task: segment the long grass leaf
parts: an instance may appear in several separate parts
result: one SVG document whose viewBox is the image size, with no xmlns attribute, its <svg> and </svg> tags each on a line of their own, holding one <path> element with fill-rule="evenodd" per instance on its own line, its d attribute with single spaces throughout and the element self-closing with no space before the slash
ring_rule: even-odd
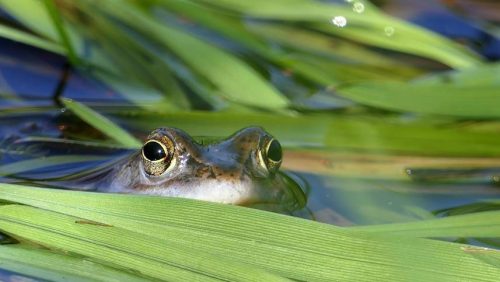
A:
<svg viewBox="0 0 500 282">
<path fill-rule="evenodd" d="M 26 32 L 21 30 L 16 29 L 5 25 L 0 25 L 0 37 L 8 38 L 8 39 L 25 44 L 37 47 L 54 53 L 63 54 L 64 52 L 63 48 L 60 45 Z"/>
<path fill-rule="evenodd" d="M 11 15 L 24 24 L 32 30 L 54 41 L 55 42 L 59 42 L 58 34 L 56 28 L 53 23 L 50 16 L 45 8 L 43 1 L 35 0 L 22 0 L 14 1 L 4 0 L 0 0 L 1 7 Z"/>
<path fill-rule="evenodd" d="M 81 155 L 63 155 L 61 156 L 51 156 L 21 161 L 16 162 L 8 164 L 0 165 L 0 176 L 6 176 L 20 173 L 42 168 L 47 168 L 47 167 L 74 163 L 101 160 L 105 157 L 101 156 Z"/>
<path fill-rule="evenodd" d="M 73 100 L 65 98 L 61 100 L 67 108 L 75 113 L 79 117 L 83 120 L 97 129 L 118 143 L 131 148 L 136 148 L 141 146 L 141 143 L 134 137 L 124 130 L 107 118 L 88 107 L 84 105 Z"/>
<path fill-rule="evenodd" d="M 382 117 L 362 115 L 358 116 L 325 115 L 307 116 L 290 116 L 263 114 L 184 112 L 168 114 L 153 114 L 141 112 L 128 112 L 119 116 L 134 128 L 146 130 L 167 125 L 182 128 L 194 136 L 212 136 L 223 137 L 231 134 L 245 126 L 256 125 L 262 126 L 281 141 L 286 147 L 317 147 L 368 152 L 427 155 L 489 157 L 500 156 L 497 133 L 498 127 L 482 130 L 475 130 L 475 127 L 465 128 L 459 124 L 454 125 L 448 121 L 431 123 L 419 121 L 411 122 L 404 120 L 395 120 Z M 213 124 L 219 125 L 214 128 Z"/>
<path fill-rule="evenodd" d="M 169 244 L 163 240 L 112 226 L 107 226 L 86 221 L 73 217 L 25 206 L 13 205 L 5 205 L 0 207 L 0 228 L 10 233 L 46 246 L 62 249 L 84 255 L 94 259 L 133 269 L 145 275 L 160 279 L 173 280 L 186 279 L 200 279 L 207 281 L 227 280 L 232 281 L 284 281 L 276 276 L 260 270 L 198 251 L 188 246 L 182 246 Z"/>
<path fill-rule="evenodd" d="M 54 0 L 43 0 L 45 7 L 53 22 L 53 25 L 56 29 L 58 33 L 60 41 L 65 48 L 67 56 L 73 65 L 77 66 L 81 63 L 74 48 L 73 47 L 66 30 L 63 19 L 61 17 L 53 1 Z"/>
<path fill-rule="evenodd" d="M 68 254 L 60 254 L 37 248 L 31 248 L 18 245 L 0 245 L 0 262 L 1 268 L 33 277 L 50 281 L 145 281 L 149 281 L 149 279 L 139 277 L 125 271 L 111 268 L 92 261 L 86 258 L 72 256 Z"/>
<path fill-rule="evenodd" d="M 484 118 L 500 118 L 500 112 L 497 105 L 500 105 L 500 98 L 497 87 L 492 85 L 472 86 L 458 86 L 442 84 L 426 85 L 415 85 L 392 82 L 368 82 L 339 89 L 339 94 L 344 97 L 349 98 L 359 103 L 379 108 L 391 110 L 426 114 L 445 115 L 457 117 L 483 119 Z"/>
<path fill-rule="evenodd" d="M 480 62 L 477 56 L 465 48 L 435 33 L 391 17 L 382 13 L 373 5 L 368 2 L 353 2 L 346 5 L 327 3 L 320 1 L 298 0 L 291 1 L 287 0 L 280 0 L 271 2 L 263 0 L 248 2 L 233 0 L 223 0 L 209 1 L 204 0 L 206 4 L 216 5 L 226 9 L 231 9 L 240 13 L 261 18 L 288 21 L 305 21 L 310 22 L 321 30 L 349 39 L 353 39 L 366 44 L 431 58 L 442 62 L 456 68 L 464 68 L 476 65 Z M 336 17 L 343 17 L 346 21 L 346 26 L 339 27 L 330 23 Z M 363 5 L 363 10 L 359 12 L 353 11 L 353 5 Z M 387 27 L 393 31 L 388 37 L 387 33 Z"/>
<path fill-rule="evenodd" d="M 388 234 L 396 236 L 419 237 L 430 237 L 434 238 L 439 237 L 478 237 L 493 238 L 500 237 L 500 211 L 492 211 L 490 212 L 484 212 L 433 219 L 404 223 L 399 223 L 379 225 L 352 227 L 350 229 L 355 230 Z"/>
<path fill-rule="evenodd" d="M 37 189 L 15 185 L 1 184 L 0 189 L 0 199 L 18 202 L 86 219 L 97 223 L 90 226 L 87 232 L 84 228 L 68 217 L 36 209 L 13 206 L 4 206 L 0 214 L 3 218 L 0 228 L 47 243 L 65 245 L 59 237 L 54 237 L 52 229 L 58 233 L 77 234 L 88 240 L 113 240 L 113 244 L 125 245 L 134 239 L 131 248 L 137 252 L 152 252 L 150 258 L 160 258 L 154 250 L 167 241 L 170 247 L 177 246 L 182 249 L 188 245 L 196 250 L 211 253 L 217 258 L 228 259 L 265 269 L 289 278 L 313 281 L 349 280 L 370 281 L 386 280 L 429 279 L 444 281 L 454 281 L 458 279 L 472 279 L 478 281 L 495 281 L 500 273 L 500 269 L 474 257 L 464 250 L 468 246 L 424 239 L 384 237 L 383 235 L 358 232 L 296 218 L 240 207 L 202 202 L 184 199 L 103 194 Z M 146 247 L 138 234 L 129 238 L 128 232 L 141 233 L 156 247 L 141 249 L 133 244 Z M 114 235 L 113 228 L 120 229 L 119 233 L 125 235 Z"/>
<path fill-rule="evenodd" d="M 220 91 L 224 98 L 240 103 L 269 109 L 282 108 L 288 106 L 288 101 L 271 85 L 266 82 L 258 73 L 236 57 L 205 42 L 200 39 L 171 27 L 166 23 L 161 24 L 157 21 L 153 20 L 145 14 L 141 14 L 129 6 L 113 4 L 113 2 L 106 2 L 105 9 L 118 19 L 129 22 L 135 28 L 144 34 L 149 36 L 151 40 L 155 40 L 172 51 L 188 65 L 213 83 Z"/>
</svg>

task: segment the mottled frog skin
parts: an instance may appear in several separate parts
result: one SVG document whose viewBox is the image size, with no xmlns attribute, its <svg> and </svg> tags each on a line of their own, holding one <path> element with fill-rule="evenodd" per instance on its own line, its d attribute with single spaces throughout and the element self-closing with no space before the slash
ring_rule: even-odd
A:
<svg viewBox="0 0 500 282">
<path fill-rule="evenodd" d="M 141 150 L 107 169 L 79 180 L 79 185 L 87 189 L 107 192 L 145 194 L 196 199 L 224 203 L 243 205 L 256 205 L 276 204 L 285 206 L 293 206 L 297 204 L 297 190 L 292 191 L 289 186 L 290 179 L 278 171 L 282 160 L 281 146 L 278 141 L 260 127 L 252 127 L 244 128 L 228 138 L 219 142 L 204 145 L 198 143 L 184 131 L 176 128 L 167 127 L 154 130 L 148 137 Z"/>
</svg>

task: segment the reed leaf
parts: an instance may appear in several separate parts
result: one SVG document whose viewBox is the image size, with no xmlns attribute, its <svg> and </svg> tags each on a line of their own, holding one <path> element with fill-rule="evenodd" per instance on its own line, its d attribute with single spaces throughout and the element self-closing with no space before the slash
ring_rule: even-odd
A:
<svg viewBox="0 0 500 282">
<path fill-rule="evenodd" d="M 493 118 L 500 118 L 500 112 L 497 107 L 500 103 L 500 97 L 496 86 L 492 85 L 485 85 L 467 86 L 442 84 L 422 85 L 411 85 L 394 82 L 367 82 L 341 88 L 339 92 L 341 96 L 351 99 L 356 102 L 374 107 L 403 112 L 409 112 L 425 114 L 444 115 L 460 118 L 472 118 L 476 119 Z"/>
<path fill-rule="evenodd" d="M 123 269 L 115 269 L 92 261 L 87 258 L 75 256 L 67 253 L 63 254 L 53 252 L 39 248 L 20 245 L 0 245 L 0 262 L 1 268 L 33 277 L 51 281 L 122 281 L 150 281 L 150 280 L 128 272 Z"/>
<path fill-rule="evenodd" d="M 228 277 L 239 277 L 243 280 L 249 280 L 259 274 L 259 279 L 273 273 L 286 278 L 314 281 L 348 280 L 371 281 L 386 280 L 429 279 L 453 282 L 457 279 L 495 281 L 500 273 L 500 269 L 483 260 L 479 260 L 468 252 L 475 247 L 425 239 L 407 239 L 353 231 L 310 221 L 247 208 L 174 198 L 102 194 L 34 188 L 16 185 L 0 184 L 0 199 L 26 204 L 32 206 L 6 205 L 0 207 L 0 229 L 16 236 L 35 241 L 40 244 L 56 247 L 121 265 L 149 276 L 161 278 Z M 499 255 L 493 252 L 486 257 L 494 259 Z"/>
</svg>

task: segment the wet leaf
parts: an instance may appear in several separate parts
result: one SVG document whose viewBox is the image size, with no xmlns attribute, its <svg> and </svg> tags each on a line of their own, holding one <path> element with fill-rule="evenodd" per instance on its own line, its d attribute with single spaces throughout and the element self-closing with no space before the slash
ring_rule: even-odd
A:
<svg viewBox="0 0 500 282">
<path fill-rule="evenodd" d="M 457 68 L 464 68 L 476 65 L 480 62 L 477 56 L 465 48 L 439 35 L 432 32 L 381 13 L 376 7 L 365 1 L 357 1 L 344 5 L 328 3 L 317 1 L 297 0 L 291 1 L 287 0 L 269 1 L 262 0 L 242 3 L 236 0 L 203 1 L 255 17 L 268 19 L 288 21 L 308 21 L 322 31 L 366 44 L 430 58 Z M 335 26 L 332 22 L 335 16 L 342 17 L 346 20 L 346 26 L 342 27 Z M 363 12 L 355 12 L 352 5 L 359 5 L 363 5 Z M 393 30 L 388 37 L 387 27 Z"/>
</svg>

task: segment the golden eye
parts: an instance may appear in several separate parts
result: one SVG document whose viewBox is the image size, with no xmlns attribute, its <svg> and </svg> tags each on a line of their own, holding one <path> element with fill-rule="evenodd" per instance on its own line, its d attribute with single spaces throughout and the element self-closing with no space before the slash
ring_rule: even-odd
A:
<svg viewBox="0 0 500 282">
<path fill-rule="evenodd" d="M 173 154 L 173 147 L 170 140 L 167 141 L 168 149 L 165 144 L 157 140 L 149 140 L 143 145 L 142 152 L 142 156 L 145 172 L 150 175 L 157 176 L 162 174 L 170 167 L 172 159 Z"/>
<path fill-rule="evenodd" d="M 282 149 L 280 143 L 276 139 L 272 139 L 264 145 L 264 150 L 262 151 L 261 149 L 261 158 L 264 163 L 265 163 L 265 167 L 271 172 L 276 172 L 279 168 L 281 164 L 282 160 Z"/>
</svg>

